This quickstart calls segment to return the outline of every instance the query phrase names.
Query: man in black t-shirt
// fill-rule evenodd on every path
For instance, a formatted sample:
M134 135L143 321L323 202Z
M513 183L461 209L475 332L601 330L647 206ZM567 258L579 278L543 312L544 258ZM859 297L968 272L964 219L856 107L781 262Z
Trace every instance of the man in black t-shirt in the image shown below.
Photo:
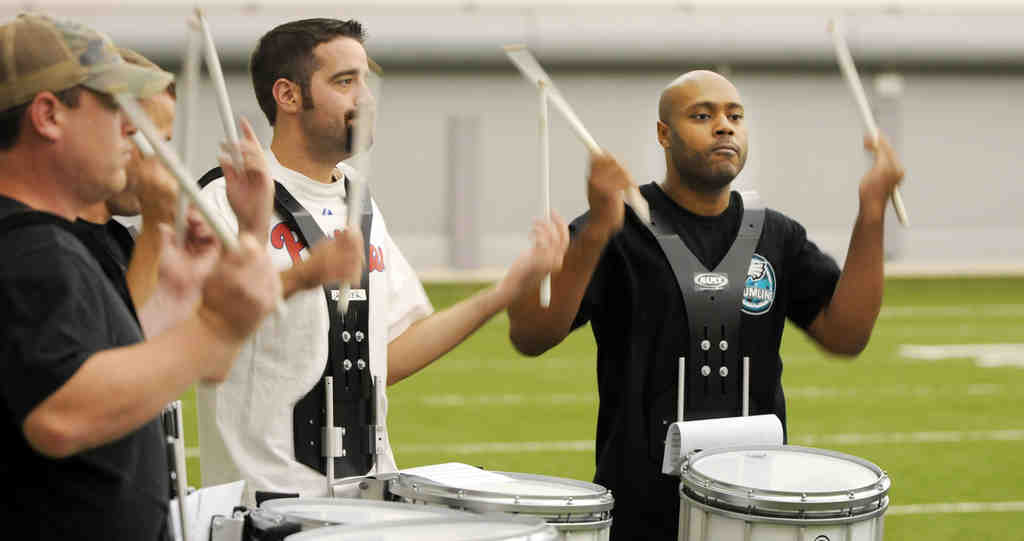
M202 303L194 315L156 339L143 343L141 330L121 292L71 230L73 220L84 209L123 190L132 126L122 115L111 94L119 92L144 99L164 89L170 80L159 73L125 64L107 37L81 25L31 13L0 25L0 246L0 356L5 368L0 390L0 444L5 450L0 475L6 482L0 501L0 522L16 527L19 535L31 539L163 539L167 533L168 490L167 461L157 417L163 407L197 381L222 381L245 338L273 308L281 290L280 280L252 230L241 231L238 252L222 253L204 286ZM190 260L178 250L167 251L168 261L182 266ZM263 208L252 212L269 219L270 197ZM269 181L259 187L269 196Z
M588 192L590 210L571 224L572 241L561 271L553 276L551 308L541 310L536 291L523 296L509 309L512 343L523 353L536 356L557 344L572 330L590 321L598 349L597 369L600 402L596 439L597 464L595 480L616 494L612 539L677 539L679 506L678 479L660 473L667 427L676 420L680 358L686 358L686 420L740 416L742 357L750 357L750 414L776 414L785 425L785 400L781 384L782 362L778 351L787 317L829 352L854 356L865 347L880 309L883 283L883 218L887 200L904 173L887 141L865 142L877 159L860 184L860 210L842 273L832 258L819 251L796 221L730 191L730 184L746 162L747 133L740 94L728 80L713 72L697 71L681 75L662 92L656 136L666 155L666 179L640 187L654 218L649 226L623 205L622 190L632 184L628 174L609 156L592 156Z

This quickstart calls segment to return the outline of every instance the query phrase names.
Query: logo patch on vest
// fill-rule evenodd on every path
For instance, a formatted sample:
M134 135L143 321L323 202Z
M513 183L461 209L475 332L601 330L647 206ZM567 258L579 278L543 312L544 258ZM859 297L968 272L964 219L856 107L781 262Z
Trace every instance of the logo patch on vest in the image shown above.
M727 275L719 273L702 273L694 275L694 288L699 291L716 290L714 291L725 289L728 285L729 281Z
M776 278L774 270L770 262L762 256L755 253L752 257L743 292L742 311L747 314L754 315L760 315L766 313L771 309L776 292Z

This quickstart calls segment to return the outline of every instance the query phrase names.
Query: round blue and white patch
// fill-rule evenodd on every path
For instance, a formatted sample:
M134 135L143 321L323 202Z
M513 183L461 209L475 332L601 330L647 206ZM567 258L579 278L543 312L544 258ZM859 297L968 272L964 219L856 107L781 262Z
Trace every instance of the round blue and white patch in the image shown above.
M752 257L744 288L742 304L742 311L747 314L754 315L761 315L767 313L771 308L774 301L776 290L776 278L774 270L770 262L762 256L755 253Z

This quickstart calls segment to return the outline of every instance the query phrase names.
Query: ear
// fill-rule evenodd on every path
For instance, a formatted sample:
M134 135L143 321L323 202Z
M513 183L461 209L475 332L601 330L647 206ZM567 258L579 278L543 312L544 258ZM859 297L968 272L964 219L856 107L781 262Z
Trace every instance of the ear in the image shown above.
M671 148L671 128L665 123L658 119L657 124L657 138L660 145L666 149Z
M277 105L278 111L290 114L295 114L303 109L301 92L297 84L285 78L278 78L271 89Z
M26 112L24 129L30 129L46 141L54 142L62 138L67 108L52 92L41 92L34 97Z

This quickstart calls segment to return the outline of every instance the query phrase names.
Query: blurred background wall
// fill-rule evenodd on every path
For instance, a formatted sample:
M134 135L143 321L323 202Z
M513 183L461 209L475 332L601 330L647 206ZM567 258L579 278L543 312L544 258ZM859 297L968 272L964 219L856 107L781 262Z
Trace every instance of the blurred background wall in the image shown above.
M787 2L578 0L555 2L384 0L346 3L315 0L204 1L225 69L234 110L252 119L265 143L271 130L257 106L246 71L247 58L260 35L281 22L312 16L358 18L369 30L368 52L385 69L371 187L392 233L414 267L426 274L442 270L486 271L507 265L526 244L526 233L539 210L537 95L502 54L501 45L522 42L533 50L600 144L622 160L641 184L662 178L665 160L654 138L657 100L662 87L680 73L697 68L721 70L737 85L746 103L751 142L748 163L735 186L759 191L766 204L799 220L824 250L842 260L857 211L857 185L869 162L861 146L862 129L855 105L836 67L826 25L828 18L843 15L849 42L880 123L900 151L908 172L902 191L913 227L903 230L890 213L887 250L891 268L935 272L1019 269L1024 263L1024 197L1021 172L1024 117L1024 6L1020 2L862 1ZM26 7L73 18L108 33L119 44L136 49L174 72L180 68L189 3L166 0L0 1L0 17L7 19ZM569 219L585 210L586 153L562 120L551 113L552 206ZM192 170L198 176L215 164L217 142L222 136L211 86L204 80L197 131L202 139Z

